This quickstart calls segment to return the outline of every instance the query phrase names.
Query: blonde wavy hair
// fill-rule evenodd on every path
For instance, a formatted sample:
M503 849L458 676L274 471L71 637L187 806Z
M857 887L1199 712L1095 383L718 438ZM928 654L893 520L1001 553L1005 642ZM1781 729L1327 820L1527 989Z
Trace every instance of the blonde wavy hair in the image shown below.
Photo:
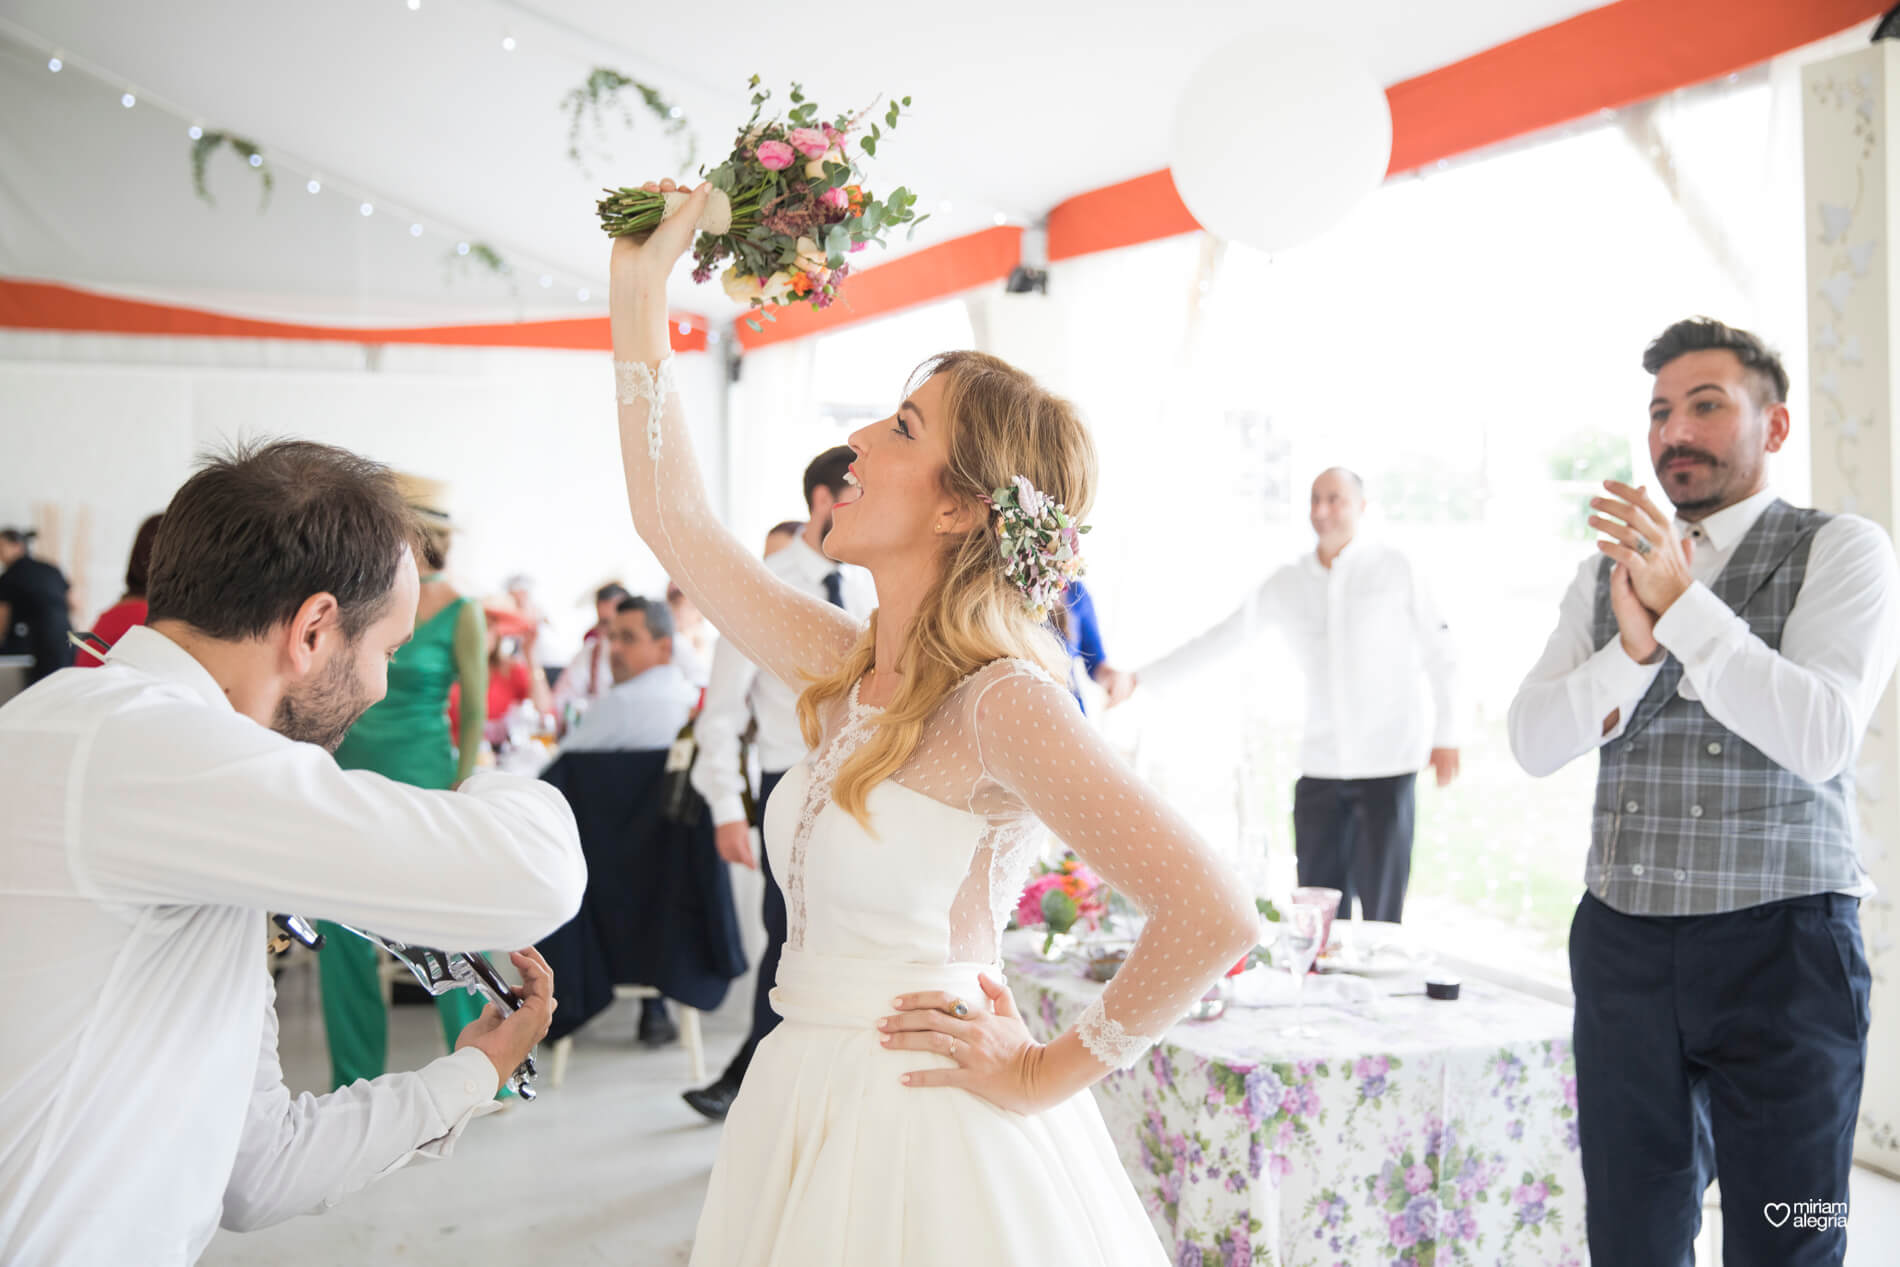
M1050 629L1030 615L1020 590L1004 575L992 511L969 533L943 538L941 572L922 602L899 663L900 685L888 708L875 719L872 735L845 763L831 788L834 801L869 830L867 803L871 788L900 769L916 750L928 718L965 677L999 658L1022 658L1040 664L1060 681L1067 677L1067 658ZM944 491L964 504L975 504L1020 474L1081 520L1094 498L1098 464L1092 439L1072 405L1041 388L1032 377L996 357L973 351L950 351L929 358L912 374L911 387L942 375L949 458L941 477ZM878 613L864 634L831 675L813 678L798 700L798 718L807 747L818 745L825 706L843 699L874 664Z

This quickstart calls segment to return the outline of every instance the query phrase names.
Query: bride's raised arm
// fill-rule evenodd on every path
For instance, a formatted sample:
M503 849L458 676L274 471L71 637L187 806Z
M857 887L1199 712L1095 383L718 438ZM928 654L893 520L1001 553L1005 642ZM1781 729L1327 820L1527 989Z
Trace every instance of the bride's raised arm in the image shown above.
M856 641L860 628L844 611L782 583L715 517L692 448L670 356L667 278L691 241L710 186L702 186L642 244L624 236L615 240L612 254L610 308L622 455L634 528L695 605L750 660L797 690L805 673L829 672ZM671 192L671 182L652 187Z

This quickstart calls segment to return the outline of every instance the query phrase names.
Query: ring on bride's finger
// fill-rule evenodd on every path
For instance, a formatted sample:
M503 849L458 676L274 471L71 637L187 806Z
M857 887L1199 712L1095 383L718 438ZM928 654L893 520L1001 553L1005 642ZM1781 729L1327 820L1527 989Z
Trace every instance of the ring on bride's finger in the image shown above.
M965 1019L969 1014L969 1010L966 1004L961 999L957 999L949 1010L949 1014L959 1019Z
M1635 548L1639 556L1647 557L1652 553L1654 548L1652 543L1645 537L1639 536Z
M954 1060L957 1050L957 1042L953 1037L948 1040L947 1055Z

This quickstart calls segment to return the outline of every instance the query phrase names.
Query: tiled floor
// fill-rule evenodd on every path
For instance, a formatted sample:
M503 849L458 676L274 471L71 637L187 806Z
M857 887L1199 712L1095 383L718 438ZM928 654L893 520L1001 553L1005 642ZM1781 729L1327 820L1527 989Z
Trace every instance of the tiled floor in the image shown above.
M684 1264L719 1134L677 1099L686 1084L686 1056L677 1048L648 1053L633 1043L638 1004L623 1000L579 1037L563 1089L546 1089L537 1101L473 1123L454 1159L401 1171L324 1214L249 1235L220 1234L202 1261L208 1267L381 1267L518 1267L599 1263L623 1267ZM1887 1267L1900 1243L1900 1183L1859 1170L1855 1172L1848 1267ZM281 981L282 1049L292 1089L318 1089L326 1070L313 972L294 970ZM440 1033L432 1008L395 1008L391 1044L397 1065L413 1067L439 1053ZM706 1021L708 1066L717 1071L740 1041L749 1011L750 981L733 990L726 1008ZM1699 1261L1712 1267L1719 1260L1706 1254Z

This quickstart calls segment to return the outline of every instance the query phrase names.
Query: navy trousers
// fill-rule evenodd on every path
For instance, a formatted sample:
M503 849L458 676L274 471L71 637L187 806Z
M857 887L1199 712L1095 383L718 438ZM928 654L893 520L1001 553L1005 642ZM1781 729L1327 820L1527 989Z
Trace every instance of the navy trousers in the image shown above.
M1854 1132L1862 1088L1871 985L1854 897L1821 894L1708 916L1656 917L1621 914L1586 893L1574 917L1569 946L1576 1005L1574 1027L1580 1135L1592 1262L1620 1267L1689 1267L1704 1194L1712 1177L1720 1181L1725 1267L1799 1267L1842 1263L1846 1248L1845 1213Z
M1334 888L1343 893L1338 918L1350 918L1353 896L1358 895L1364 919L1399 922L1409 881L1414 832L1416 774L1364 779L1299 778L1295 790L1294 817L1297 872L1300 885Z
M776 982L776 973L787 938L787 912L783 892L773 874L768 851L761 849L759 858L764 884L762 916L767 935L767 943L757 969L753 1024L746 1040L719 1080L734 1086L741 1084L758 1045L781 1020L770 1005L769 995ZM759 803L761 816L784 772L762 772Z

